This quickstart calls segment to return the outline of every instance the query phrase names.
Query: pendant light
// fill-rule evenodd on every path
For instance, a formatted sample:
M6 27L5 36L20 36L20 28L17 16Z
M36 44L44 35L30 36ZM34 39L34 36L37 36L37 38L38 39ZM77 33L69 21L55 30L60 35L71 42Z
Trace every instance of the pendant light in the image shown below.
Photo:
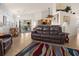
M52 18L54 16L50 14L52 13L51 10L52 12L51 8L48 8L48 14L47 18Z

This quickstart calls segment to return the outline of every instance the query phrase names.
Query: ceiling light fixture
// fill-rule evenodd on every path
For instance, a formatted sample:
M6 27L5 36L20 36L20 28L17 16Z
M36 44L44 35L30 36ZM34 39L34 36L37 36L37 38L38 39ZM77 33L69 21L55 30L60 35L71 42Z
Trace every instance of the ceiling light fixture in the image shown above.
M49 7L48 9L48 14L47 18L52 18L54 16L50 13L53 13L50 11L52 11Z

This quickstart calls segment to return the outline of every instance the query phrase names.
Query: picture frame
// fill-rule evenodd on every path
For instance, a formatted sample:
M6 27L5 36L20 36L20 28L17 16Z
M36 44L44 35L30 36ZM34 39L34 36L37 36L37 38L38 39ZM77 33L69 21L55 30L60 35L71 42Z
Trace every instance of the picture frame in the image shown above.
M6 25L7 21L7 17L5 16L3 16L3 25Z
M70 23L70 17L68 16L64 16L63 19L63 21L68 23L69 25Z

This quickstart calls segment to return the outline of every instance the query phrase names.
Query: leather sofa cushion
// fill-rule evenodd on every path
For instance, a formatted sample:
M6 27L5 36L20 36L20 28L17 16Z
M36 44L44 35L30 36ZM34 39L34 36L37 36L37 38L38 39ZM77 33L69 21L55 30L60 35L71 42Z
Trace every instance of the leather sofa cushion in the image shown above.
M37 27L36 30L42 30L42 28L41 27Z
M3 43L5 43L11 40L11 38L12 37L3 39Z
M32 36L42 36L40 34L34 33L33 32Z
M48 34L41 34L41 37L48 38L50 38L50 35Z
M53 39L57 39L61 38L61 37L57 35L52 35L54 36L50 35L50 38Z
M44 32L45 31L49 31L49 27L48 26L44 26L46 27L43 27Z
M50 32L48 31L43 31L42 34L50 34Z
M50 31L50 35L58 35L58 32L54 31Z
M59 25L55 25L50 27L50 31L56 31L59 32L57 33L62 32L62 30L60 26Z
M42 26L38 26L35 28L37 32L37 30L42 30Z
M37 33L42 34L42 31L37 30Z

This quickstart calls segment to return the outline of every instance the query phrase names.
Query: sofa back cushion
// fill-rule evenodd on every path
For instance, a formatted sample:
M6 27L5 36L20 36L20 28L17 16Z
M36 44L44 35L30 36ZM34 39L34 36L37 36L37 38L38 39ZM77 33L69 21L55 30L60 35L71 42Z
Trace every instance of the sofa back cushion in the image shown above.
M37 30L43 31L42 30L42 26L38 26L35 28L37 32Z
M47 25L44 26L43 24L43 31L46 30L44 31L49 31L50 27Z
M46 25L40 25L36 27L35 30L37 33L42 34L57 34L61 32L62 32L62 30L60 26L58 25L54 25L50 26Z
M62 30L60 26L58 25L52 25L50 28L50 34L57 34L61 32L62 32Z
M42 34L42 26L40 25L38 25L35 29L36 32L40 34Z
M49 33L50 30L50 26L46 25L43 25L43 34L49 34L50 32Z

